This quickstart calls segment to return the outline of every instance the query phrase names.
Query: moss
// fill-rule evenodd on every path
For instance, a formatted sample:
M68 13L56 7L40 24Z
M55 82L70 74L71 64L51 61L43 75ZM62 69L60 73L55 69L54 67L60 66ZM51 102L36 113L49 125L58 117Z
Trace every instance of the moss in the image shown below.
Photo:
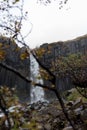
M70 91L65 91L63 94L64 98L68 101L74 101L80 97L81 97L83 102L87 102L87 99L80 94L74 87L71 91L72 92L68 95L67 93Z
M24 128L28 128L30 130L38 130L37 125L38 125L35 120L30 121L32 122L26 123L21 127Z

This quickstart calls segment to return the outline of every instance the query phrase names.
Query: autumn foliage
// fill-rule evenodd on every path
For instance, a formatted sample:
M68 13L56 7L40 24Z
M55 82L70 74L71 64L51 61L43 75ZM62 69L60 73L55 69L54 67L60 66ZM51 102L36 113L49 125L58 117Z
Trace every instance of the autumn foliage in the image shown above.
M71 54L66 57L61 57L55 60L55 66L53 62L52 66L52 70L51 68L52 72L53 72L55 73L55 71L57 76L62 78L63 77L70 77L72 81L72 82L76 84L77 82L77 85L84 86L82 87L87 87L87 57L86 53L85 55L78 53L80 54Z

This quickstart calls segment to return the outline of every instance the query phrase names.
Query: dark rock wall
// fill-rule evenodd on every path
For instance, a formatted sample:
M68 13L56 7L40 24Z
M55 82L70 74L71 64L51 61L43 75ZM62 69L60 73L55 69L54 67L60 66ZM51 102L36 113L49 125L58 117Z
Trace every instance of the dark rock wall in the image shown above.
M85 36L77 38L76 39L63 42L61 41L53 43L50 44L46 43L40 46L40 47L45 49L46 51L41 59L41 60L45 65L49 67L49 64L53 61L54 61L56 57L58 58L60 56L66 56L70 54L78 53L82 53L83 54L87 53L87 35L85 35ZM47 52L50 51L49 53Z
M40 46L40 48L44 48L46 50L42 57L40 58L41 62L43 62L44 65L50 69L50 68L52 64L53 61L55 64L55 59L61 56L66 56L70 54L78 53L82 53L83 54L87 53L87 35L84 36L80 37L73 40L65 41L66 42L61 41L53 43L50 44L46 43ZM60 91L60 92L65 90L72 89L70 88L74 87L72 83L69 78L65 77L67 78L60 79L59 78L57 82L58 88ZM44 81L45 84L49 84L49 82L48 81ZM46 93L47 97L49 97L48 92ZM51 92L50 97L52 97L52 93Z
M0 40L0 42L2 45L1 49L5 51L5 58L0 62L3 62L19 71L20 73L26 77L29 77L30 79L30 59L28 55L25 59L22 60L20 57L21 55L22 54L26 52L26 48L24 47L21 48L19 47L18 46L15 42L8 38L5 38L1 37ZM17 75L10 71L0 66L0 85L5 85L11 87L16 87L17 89L17 93L20 99L20 100L24 101L28 99L29 99L30 93L30 84L26 82L26 81L22 79Z

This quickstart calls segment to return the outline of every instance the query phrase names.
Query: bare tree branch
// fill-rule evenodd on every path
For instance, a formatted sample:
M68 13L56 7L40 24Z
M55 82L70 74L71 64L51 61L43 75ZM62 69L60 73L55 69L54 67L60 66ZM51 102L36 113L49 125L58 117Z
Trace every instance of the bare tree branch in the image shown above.
M55 87L49 87L49 86L38 83L35 83L34 86L36 86L46 89L53 91L55 91Z
M68 120L71 126L72 126L73 130L77 130L74 125L72 121L69 117L69 115L67 111L63 101L59 92L57 85L57 81L58 79L56 77L55 87L56 89L54 91L56 95L56 96L58 99L61 106L63 112L67 120L67 122ZM61 87L62 87L62 86L61 85Z
M56 81L55 76L45 65L44 65L40 62L36 55L34 51L31 51L32 54L40 66L45 70L46 70L46 73L47 71L49 75L53 77L51 80L52 83L55 84L55 79Z
M23 75L18 71L14 68L10 66L7 65L7 64L0 62L0 66L10 71L11 71L17 75L24 80L30 83L32 81L30 80L26 77Z
M7 64L0 62L0 66L14 73L21 78L27 82L32 84L33 82L33 81L21 74L19 71L12 67L7 65ZM49 86L38 83L34 83L34 86L36 86L48 89L54 91L54 88L49 87Z

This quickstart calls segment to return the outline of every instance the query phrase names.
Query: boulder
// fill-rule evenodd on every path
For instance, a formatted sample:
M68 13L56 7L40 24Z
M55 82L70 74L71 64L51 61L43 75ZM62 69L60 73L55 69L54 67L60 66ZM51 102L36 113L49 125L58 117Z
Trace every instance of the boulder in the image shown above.
M72 130L74 129L70 126L66 127L62 130Z

